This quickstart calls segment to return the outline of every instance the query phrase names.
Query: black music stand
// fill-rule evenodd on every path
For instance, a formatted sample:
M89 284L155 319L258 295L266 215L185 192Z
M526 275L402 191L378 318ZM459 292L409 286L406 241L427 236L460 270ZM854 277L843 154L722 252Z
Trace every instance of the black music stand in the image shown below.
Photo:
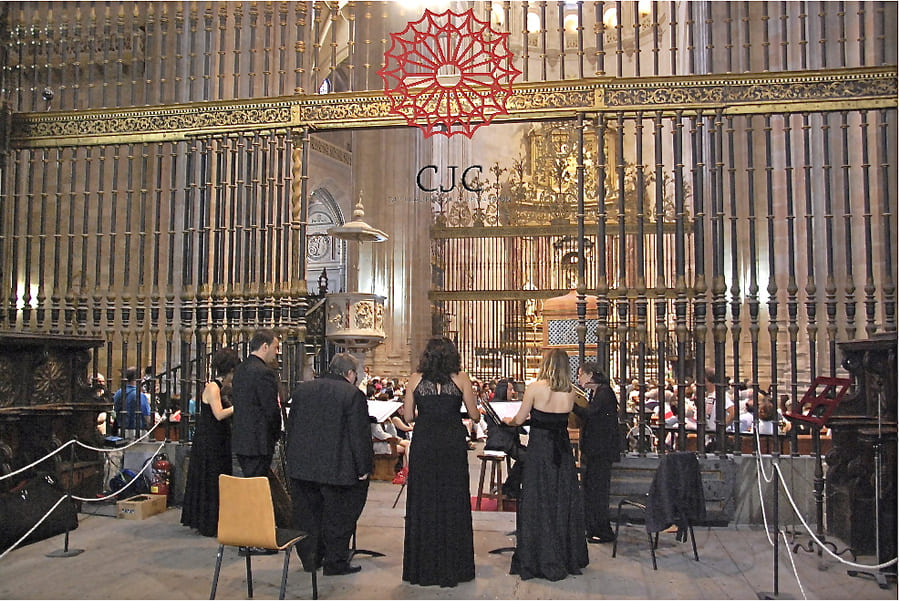
M818 376L801 399L799 409L809 405L804 412L788 412L783 415L794 424L802 423L810 425L815 459L814 484L814 495L816 507L816 536L824 545L829 547L838 555L848 552L855 558L853 551L848 548L838 552L836 545L826 539L824 524L824 474L822 463L820 432L848 390L852 382L850 379ZM811 553L816 549L818 556L822 557L822 549L815 547L814 541L810 539L805 546L797 542L792 549L795 554L800 549Z
M358 549L356 541L356 527L354 530L351 541L350 556L349 554L348 562L353 559L354 556L359 555L366 555L372 557L384 557L386 554L375 551L363 549Z

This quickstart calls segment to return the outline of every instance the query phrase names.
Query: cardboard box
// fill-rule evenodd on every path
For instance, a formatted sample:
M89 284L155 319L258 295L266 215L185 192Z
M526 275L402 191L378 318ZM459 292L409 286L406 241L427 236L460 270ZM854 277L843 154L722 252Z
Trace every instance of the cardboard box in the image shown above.
M151 494L134 496L117 503L117 517L132 520L142 520L166 510L167 499L166 495L152 495Z

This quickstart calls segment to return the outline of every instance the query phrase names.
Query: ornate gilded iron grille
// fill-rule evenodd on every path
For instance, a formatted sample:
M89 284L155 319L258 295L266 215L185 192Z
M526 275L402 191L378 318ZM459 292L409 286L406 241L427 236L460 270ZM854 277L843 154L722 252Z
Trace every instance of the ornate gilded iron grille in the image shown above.
M292 232L291 182L292 144L287 131L268 131L242 135L202 137L186 142L20 150L14 153L4 217L1 327L47 334L61 330L109 337L104 363L93 366L117 383L115 366L140 365L150 357L150 365L160 372L191 364L195 343L202 358L207 349L241 341L253 324L274 326L297 322L300 306L285 294L306 293L306 284L296 282L289 259L296 252L297 238ZM180 374L187 380L205 375L186 368ZM175 390L175 382L169 381L163 391Z
M301 93L315 94L354 93L384 90L377 72L390 45L389 33L401 31L408 21L420 18L419 9L404 2L206 2L180 3L158 2L63 2L11 3L4 8L6 25L3 96L13 112L72 110L280 97ZM496 30L510 33L510 46L524 82L541 82L604 76L627 77L795 71L896 64L896 4L887 2L655 2L644 1L448 2L447 8L461 12L471 7Z
M796 399L809 374L838 372L837 341L896 330L895 249L890 215L896 213L895 173L872 167L891 156L887 137L871 139L870 130L887 132L896 119L895 111L846 110L732 115L726 106L715 111L631 112L602 113L585 123L574 162L565 134L553 143L559 126L547 125L550 143L535 145L533 134L523 138L531 153L507 171L498 165L492 170L495 178L484 193L434 198L434 240L435 324L455 337L480 377L531 377L540 344L527 328L528 305L573 288L599 297L597 314L585 314L584 355L596 355L622 383L636 378L643 388L666 373L683 382L699 378L707 365L732 379ZM585 214L583 243L573 217ZM485 298L499 301L492 313ZM875 301L875 290L884 291L883 301Z
M452 2L512 34L516 68L522 70L503 123L553 123L509 144L517 151L486 162L484 194L435 199L433 291L409 291L408 322L434 306L433 330L457 332L470 369L483 375L529 369L534 360L533 320L539 301L575 289L599 297L596 315L583 316L585 356L597 355L620 378L636 377L643 387L663 365L683 381L713 364L718 372L796 398L813 376L838 371L837 341L896 330L897 100L897 4L885 2ZM244 339L257 325L273 325L296 343L285 352L285 383L296 381L306 305L306 231L310 184L309 131L393 127L377 75L389 35L420 15L401 3L355 1L250 3L86 2L6 3L0 14L0 94L3 100L0 247L0 326L28 332L99 334L109 340L96 369L110 371L133 362L185 367L166 376L186 396L200 390L206 354L217 344ZM363 164L384 159L347 135L345 164L358 188L377 188L383 181ZM394 260L383 278L411 288L429 279ZM410 327L397 336L416 355L427 332ZM447 163L453 150L422 145L416 149ZM519 275L496 276L531 249ZM376 149L394 149L390 128L380 134ZM396 204L392 209L411 225L419 215ZM467 258L475 252L492 253L490 265ZM490 348L505 353L501 359L479 362ZM390 213L372 202L372 216ZM416 247L395 249L411 259Z

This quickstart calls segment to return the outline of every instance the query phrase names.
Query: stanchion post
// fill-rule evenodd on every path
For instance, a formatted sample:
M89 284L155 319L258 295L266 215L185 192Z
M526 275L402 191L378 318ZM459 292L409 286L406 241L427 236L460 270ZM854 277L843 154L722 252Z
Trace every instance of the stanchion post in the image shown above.
M779 591L779 530L779 502L780 478L777 477L779 468L780 458L780 449L777 428L773 430L773 436L775 440L775 448L773 449L772 462L773 471L772 486L773 510L773 585L774 597L778 599Z
M773 433L774 447L772 451L772 467L773 471L772 488L772 498L773 508L772 515L773 519L772 532L774 544L773 545L773 593L761 592L757 594L758 599L781 599L790 598L779 595L779 535L780 531L779 522L779 496L780 484L779 471L780 449L781 441L779 437L779 430L775 426ZM761 455L758 459L758 466L762 465ZM762 510L764 513L765 509L763 506Z
M81 549L69 549L69 535L70 529L67 521L64 540L64 548L60 550L56 550L46 554L46 557L72 557L80 554L85 550ZM70 473L69 480L66 487L66 503L72 504L71 487L74 480L75 446L76 441L72 442L70 450Z

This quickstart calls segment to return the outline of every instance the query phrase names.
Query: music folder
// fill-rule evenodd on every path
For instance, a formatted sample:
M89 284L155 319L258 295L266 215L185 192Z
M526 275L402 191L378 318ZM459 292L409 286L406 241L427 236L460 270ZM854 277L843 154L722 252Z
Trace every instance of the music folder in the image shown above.
M486 412L491 412L493 417L499 422L502 422L502 419L508 417L514 417L518 412L521 406L521 401L502 401L494 403L487 401L483 402Z
M396 401L390 401L368 400L368 415L375 420L374 421L379 423L385 421L401 407L403 403Z

